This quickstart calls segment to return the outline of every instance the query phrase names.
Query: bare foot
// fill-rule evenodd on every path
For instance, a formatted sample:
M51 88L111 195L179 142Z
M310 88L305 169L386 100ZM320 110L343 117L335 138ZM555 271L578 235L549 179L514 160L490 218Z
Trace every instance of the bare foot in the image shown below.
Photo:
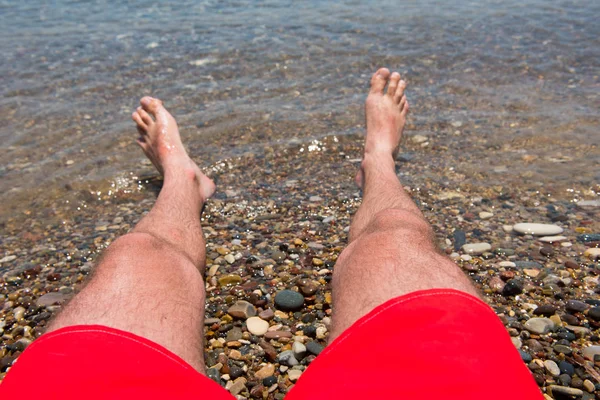
M406 87L406 83L396 71L392 73L386 68L381 68L372 77L370 91L366 101L366 118L367 134L364 153L377 156L390 156L395 158L403 132L409 107L404 91ZM359 187L363 186L362 170L356 175L356 182ZM387 91L383 92L387 84Z
M141 106L132 114L132 118L136 123L139 134L137 141L145 154L163 176L167 173L172 175L185 174L187 169L193 171L200 186L200 194L203 201L211 197L215 190L215 186L212 180L202 173L198 166L190 159L182 143L176 121L173 117L164 107L160 100L150 97L145 97L140 100Z

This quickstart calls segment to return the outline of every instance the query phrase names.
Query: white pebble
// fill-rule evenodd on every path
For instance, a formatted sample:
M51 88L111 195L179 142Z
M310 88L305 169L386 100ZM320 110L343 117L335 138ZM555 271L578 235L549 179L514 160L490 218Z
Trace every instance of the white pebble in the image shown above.
M559 242L560 242L568 239L564 236L545 236L538 239L542 242L550 243Z
M290 369L288 373L288 377L290 380L290 381L294 382L299 379L302 374L302 371L295 369Z
M491 245L487 243L473 243L469 244L466 244L462 246L463 251L469 254L478 255L490 250L491 250Z
M588 248L584 253L584 255L593 260L597 259L595 258L600 258L600 248Z
M540 236L557 235L563 232L562 228L556 225L549 224L533 223L520 223L513 226L513 230L519 233Z
M480 219L484 220L487 219L491 218L495 215L493 213L489 212L480 212L479 215Z
M269 327L269 323L266 321L258 317L251 317L246 320L246 326L249 332L254 335L258 336L262 336L268 331Z
M516 264L514 262L508 261L502 261L498 263L498 266L503 267L507 267L512 268L516 267Z

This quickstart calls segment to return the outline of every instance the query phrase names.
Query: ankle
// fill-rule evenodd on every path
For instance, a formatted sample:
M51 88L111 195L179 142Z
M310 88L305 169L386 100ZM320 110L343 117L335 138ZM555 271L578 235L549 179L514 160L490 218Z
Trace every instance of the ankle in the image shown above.
M361 165L361 169L363 170L374 167L389 167L394 168L395 162L393 157L391 153L387 152L379 151L371 151L369 152L365 151Z

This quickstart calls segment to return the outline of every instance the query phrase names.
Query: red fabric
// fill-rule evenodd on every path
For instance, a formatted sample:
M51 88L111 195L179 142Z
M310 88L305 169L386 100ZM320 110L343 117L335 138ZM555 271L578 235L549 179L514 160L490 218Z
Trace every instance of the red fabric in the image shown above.
M391 300L362 318L324 350L312 363L286 398L290 400L372 399L513 399L543 399L540 392L498 318L486 304L466 293L443 289L417 292ZM211 380L198 373L180 358L164 348L144 338L122 331L101 326L73 326L54 331L39 338L21 355L0 386L0 398L19 398L26 394L28 398L59 399L194 399L231 400L232 396Z
M478 299L463 292L447 289L437 289L416 292L390 300L376 308L341 335L314 360L285 400L366 399L409 399L494 400L543 399L542 395L501 322L490 307Z
M26 349L7 374L0 387L0 399L31 399L92 400L125 399L129 400L146 399L193 399L230 400L235 398L213 381L199 373L179 357L158 344L133 334L103 326L72 326L43 335Z

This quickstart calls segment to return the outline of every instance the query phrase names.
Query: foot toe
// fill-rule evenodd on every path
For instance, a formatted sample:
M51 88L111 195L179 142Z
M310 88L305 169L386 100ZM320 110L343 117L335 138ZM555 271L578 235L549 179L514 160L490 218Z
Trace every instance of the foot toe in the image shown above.
M406 82L404 80L400 80L397 86L394 96L394 102L398 104L399 104L404 94L406 86Z
M154 122L152 118L142 107L138 107L137 112L140 116L143 122L148 126L149 126Z
M147 96L144 96L140 101L140 103L143 109L153 115L156 115L162 108L162 103L163 102L158 99Z
M398 86L400 79L400 74L397 72L393 72L391 75L387 92L388 96L394 97L397 91Z
M390 71L386 68L381 68L372 76L371 83L371 93L377 93L382 94L385 86L387 82L390 75Z
M145 132L147 130L147 126L144 122L142 118L138 112L137 111L133 113L132 116L133 121L137 124L138 130L142 130Z
M405 115L408 112L409 108L409 104L405 96L403 96L399 104L400 112Z

